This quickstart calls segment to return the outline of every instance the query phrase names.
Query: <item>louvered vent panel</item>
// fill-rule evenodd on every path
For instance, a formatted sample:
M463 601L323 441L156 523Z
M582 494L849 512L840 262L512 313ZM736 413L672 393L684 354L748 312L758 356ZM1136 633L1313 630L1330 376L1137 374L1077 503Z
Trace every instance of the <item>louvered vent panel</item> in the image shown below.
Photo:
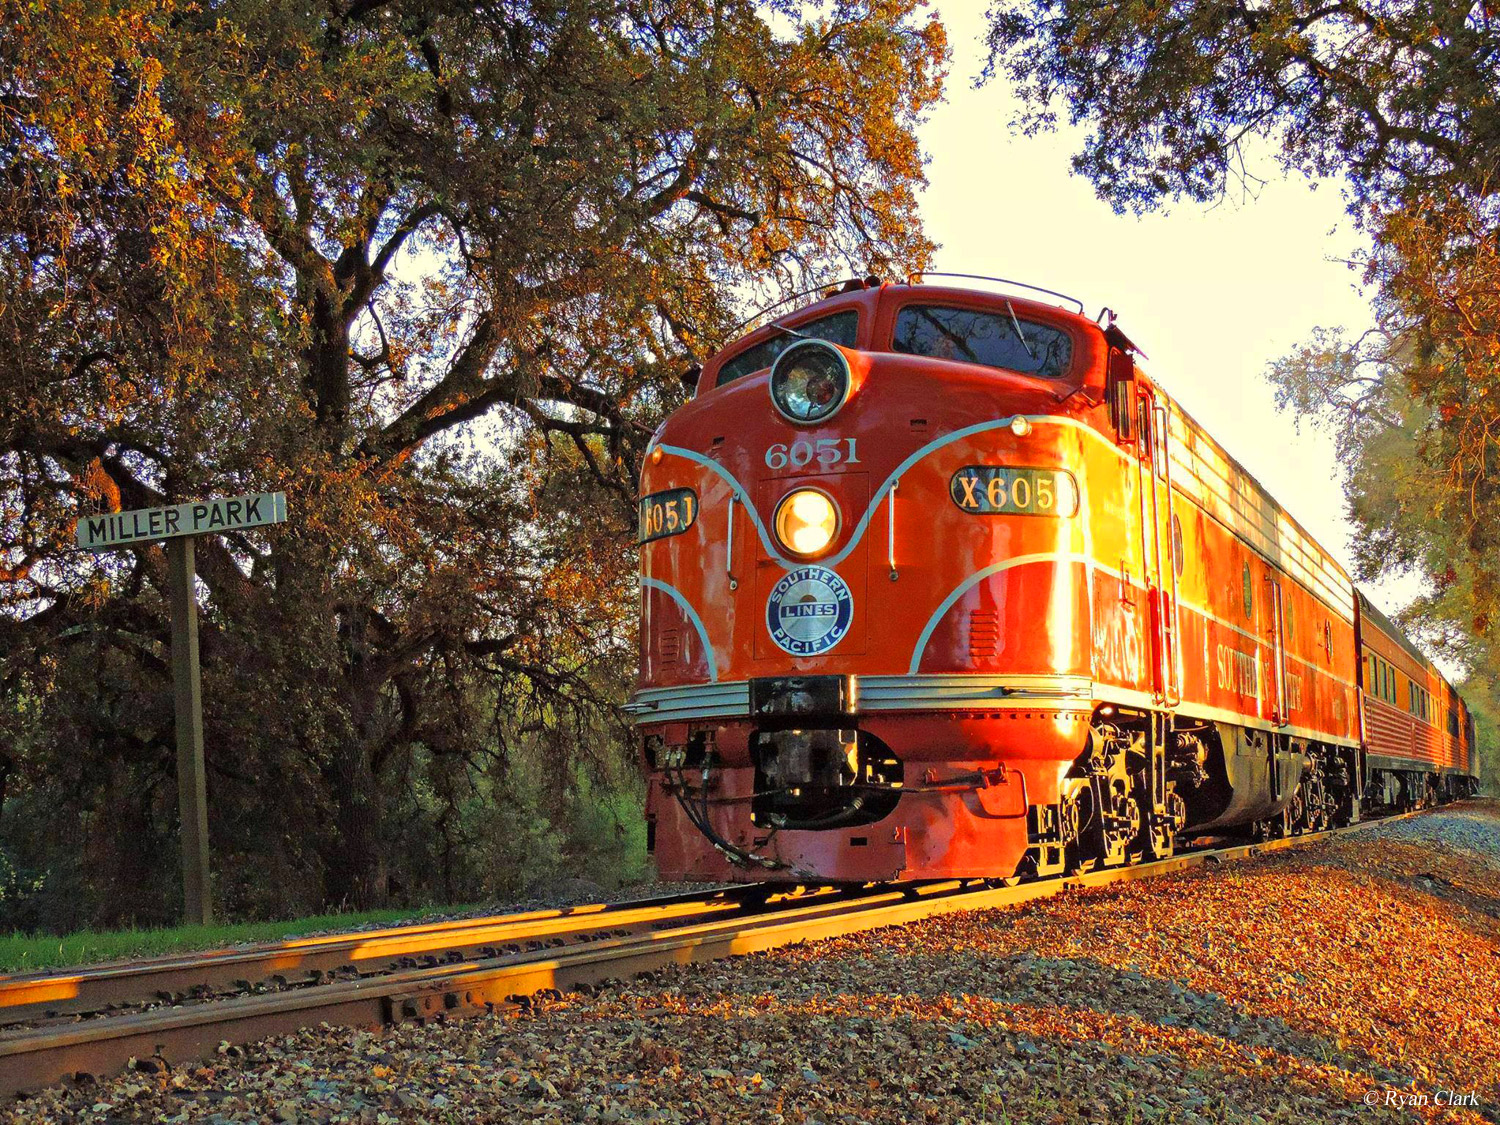
M665 663L674 663L680 660L682 655L682 637L680 631L675 629L666 629L659 634L658 649L661 660Z
M997 612L992 610L973 610L969 616L969 654L972 660L997 656L999 646L999 625Z

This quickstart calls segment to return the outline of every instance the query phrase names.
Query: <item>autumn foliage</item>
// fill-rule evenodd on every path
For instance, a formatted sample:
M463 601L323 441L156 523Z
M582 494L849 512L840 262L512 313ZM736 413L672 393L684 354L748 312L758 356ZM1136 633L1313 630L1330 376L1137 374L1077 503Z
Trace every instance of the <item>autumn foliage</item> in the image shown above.
M1021 128L1048 129L1063 115L1087 131L1073 164L1118 211L1141 211L1182 199L1210 203L1231 199L1249 206L1273 172L1338 178L1351 215L1370 239L1370 250L1356 263L1372 301L1376 328L1362 335L1324 328L1270 371L1283 405L1332 430L1338 441L1356 539L1356 569L1361 580L1411 572L1427 587L1402 620L1471 670L1467 693L1495 727L1492 686L1500 674L1500 355L1500 159L1493 60L1500 47L1500 24L1489 5L1433 5L1403 1L1322 4L1307 0L1091 3L1086 0L998 0L990 9L990 73L1015 81L1022 95ZM1485 769L1500 767L1494 748Z
M926 261L914 200L923 174L914 128L939 93L947 54L941 27L911 0L836 0L820 10L742 2L337 3L6 0L0 34L0 831L6 865L0 924L60 924L169 916L175 907L175 801L161 549L86 556L70 547L79 513L245 491L286 490L292 520L278 529L199 543L211 828L221 897L233 912L277 913L323 903L482 894L612 843L630 786L616 713L633 660L630 508L639 456L659 419L681 396L676 374L719 344L750 301L811 280Z

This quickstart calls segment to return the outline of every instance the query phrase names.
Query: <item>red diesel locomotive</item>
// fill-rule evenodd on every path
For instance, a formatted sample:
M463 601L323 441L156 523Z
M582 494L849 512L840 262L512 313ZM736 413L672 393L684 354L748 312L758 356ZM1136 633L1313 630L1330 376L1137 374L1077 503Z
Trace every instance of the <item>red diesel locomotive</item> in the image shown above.
M849 881L1046 875L1170 854L1184 837L1212 832L1294 833L1350 822L1372 805L1410 805L1468 791L1474 729L1461 700L1411 644L1357 594L1342 568L1140 369L1138 351L1109 316L1104 325L1046 300L874 278L856 282L733 343L702 367L693 398L654 435L641 480L641 663L639 688L627 706L642 733L651 849L666 878Z

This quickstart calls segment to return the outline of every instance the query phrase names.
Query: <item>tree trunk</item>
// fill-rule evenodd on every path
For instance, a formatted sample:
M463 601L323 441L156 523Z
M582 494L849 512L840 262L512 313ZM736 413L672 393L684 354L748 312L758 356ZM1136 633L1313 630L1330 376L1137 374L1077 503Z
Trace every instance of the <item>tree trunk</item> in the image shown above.
M388 894L386 865L382 837L382 804L378 784L360 740L351 740L352 744L341 747L336 751L328 772L332 798L335 803L335 837L325 858L325 897L327 901L361 910L377 908L385 904Z

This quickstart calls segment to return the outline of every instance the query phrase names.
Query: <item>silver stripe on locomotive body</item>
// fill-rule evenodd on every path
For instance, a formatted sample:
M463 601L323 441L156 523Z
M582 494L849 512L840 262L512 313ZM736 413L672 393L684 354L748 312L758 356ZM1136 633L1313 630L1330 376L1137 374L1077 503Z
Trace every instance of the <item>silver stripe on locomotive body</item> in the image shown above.
M1030 707L1045 702L1085 705L1091 701L1091 682L1087 677L1060 675L1007 675L928 674L924 675L867 676L859 678L860 711L975 708L984 709L1021 705Z
M750 710L750 682L741 680L640 690L622 708L638 722L660 722L707 718L747 717Z
M1153 707L1150 694L1098 683L1085 676L1057 675L998 675L928 674L857 677L858 712L989 710L1072 710L1103 702L1145 708ZM638 724L730 718L750 719L750 693L748 680L641 690L623 707ZM1186 717L1234 724L1350 748L1360 745L1356 740L1296 726L1277 727L1255 716L1209 706L1195 705L1181 709Z
M955 674L855 677L858 712L921 710L1035 708L1051 703L1061 706L1085 706L1091 702L1091 680L1081 676L1031 675L992 676ZM638 724L718 718L748 718L750 714L750 688L748 680L647 689L637 692L623 708Z

